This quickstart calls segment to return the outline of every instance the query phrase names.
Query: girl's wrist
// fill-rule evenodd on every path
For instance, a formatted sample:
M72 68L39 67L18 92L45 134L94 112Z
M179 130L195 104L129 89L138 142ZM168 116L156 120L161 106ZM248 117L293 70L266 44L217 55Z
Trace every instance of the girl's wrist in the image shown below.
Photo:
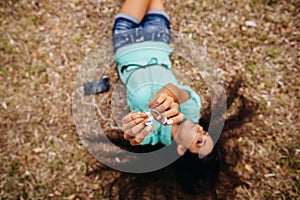
M165 89L170 91L168 92L172 98L173 98L176 103L181 104L188 100L190 97L190 95L185 91L179 88L173 84L172 83L168 83L164 88L167 88Z

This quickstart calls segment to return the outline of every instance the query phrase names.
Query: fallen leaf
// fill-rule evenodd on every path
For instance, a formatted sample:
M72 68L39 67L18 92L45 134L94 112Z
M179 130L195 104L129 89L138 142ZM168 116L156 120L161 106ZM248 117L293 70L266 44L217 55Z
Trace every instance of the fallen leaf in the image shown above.
M62 194L59 190L55 190L54 194L57 196L61 196Z
M272 173L268 174L264 174L264 175L266 178L273 177L276 175Z
M261 82L258 86L258 89L264 89L265 87L265 83Z
M34 148L33 151L35 153L40 153L44 150L42 148L38 147L36 148Z
M83 184L85 182L82 180L80 180L76 182L76 185L79 186Z
M68 196L68 200L72 200L75 199L76 195L77 194L73 194Z
M93 190L96 190L100 189L99 185L97 184L92 184L91 187Z
M288 26L285 30L286 33L291 33L292 31L293 30L289 27Z
M249 27L256 27L257 25L255 21L245 21L245 25Z
M268 172L270 171L266 168L264 168L262 169L264 174L270 173Z
M78 196L82 199L88 199L88 195L86 193L82 193Z
M250 165L249 164L245 164L245 169L250 172L254 172L254 171Z

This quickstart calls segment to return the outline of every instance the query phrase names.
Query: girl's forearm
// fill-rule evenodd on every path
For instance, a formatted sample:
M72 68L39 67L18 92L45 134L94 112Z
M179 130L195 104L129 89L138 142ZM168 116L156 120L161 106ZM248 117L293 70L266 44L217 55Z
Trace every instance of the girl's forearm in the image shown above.
M179 88L173 84L171 83L169 83L161 89L158 93L164 93L173 98L176 103L181 104L188 100L190 97L190 95L185 91Z

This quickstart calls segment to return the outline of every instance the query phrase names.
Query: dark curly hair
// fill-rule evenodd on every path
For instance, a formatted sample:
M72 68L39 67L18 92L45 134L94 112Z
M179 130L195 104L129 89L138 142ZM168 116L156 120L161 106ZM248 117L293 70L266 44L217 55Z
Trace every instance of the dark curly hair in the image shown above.
M214 190L221 165L222 160L218 142L214 147L212 153L211 153L203 158L199 158L198 154L192 153L187 149L186 153L173 163L171 167L176 173L177 179L181 187L186 193L195 194L200 192L202 193L210 193ZM208 131L209 121L205 117L199 119L199 125L201 125L205 131Z

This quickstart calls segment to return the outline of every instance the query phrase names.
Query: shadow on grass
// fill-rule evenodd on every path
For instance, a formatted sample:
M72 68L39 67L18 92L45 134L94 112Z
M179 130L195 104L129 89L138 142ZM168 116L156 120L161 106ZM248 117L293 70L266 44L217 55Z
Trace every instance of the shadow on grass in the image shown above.
M198 159L198 156L187 153L170 165L160 170L153 172L140 174L122 173L106 186L107 192L107 196L111 199L202 199L221 199L234 197L235 193L235 188L243 184L241 178L232 169L236 166L240 156L238 145L231 146L230 152L224 145L226 141L232 138L239 138L242 134L236 135L232 134L233 130L238 129L245 123L249 121L254 116L257 105L246 98L238 92L239 88L243 87L243 79L240 78L230 83L227 89L227 108L235 106L237 101L240 102L235 111L225 122L222 134L211 155L202 159ZM86 173L89 176L100 175L108 171L114 172L114 170L101 165ZM204 113L199 122L206 130L210 121L210 108L206 108ZM120 137L114 141L117 145L121 145L124 149L133 150L129 143ZM230 163L226 163L224 158L230 154ZM217 120L211 124L216 125L223 120ZM219 175L222 175L222 181L219 176ZM120 132L118 135L122 135Z

